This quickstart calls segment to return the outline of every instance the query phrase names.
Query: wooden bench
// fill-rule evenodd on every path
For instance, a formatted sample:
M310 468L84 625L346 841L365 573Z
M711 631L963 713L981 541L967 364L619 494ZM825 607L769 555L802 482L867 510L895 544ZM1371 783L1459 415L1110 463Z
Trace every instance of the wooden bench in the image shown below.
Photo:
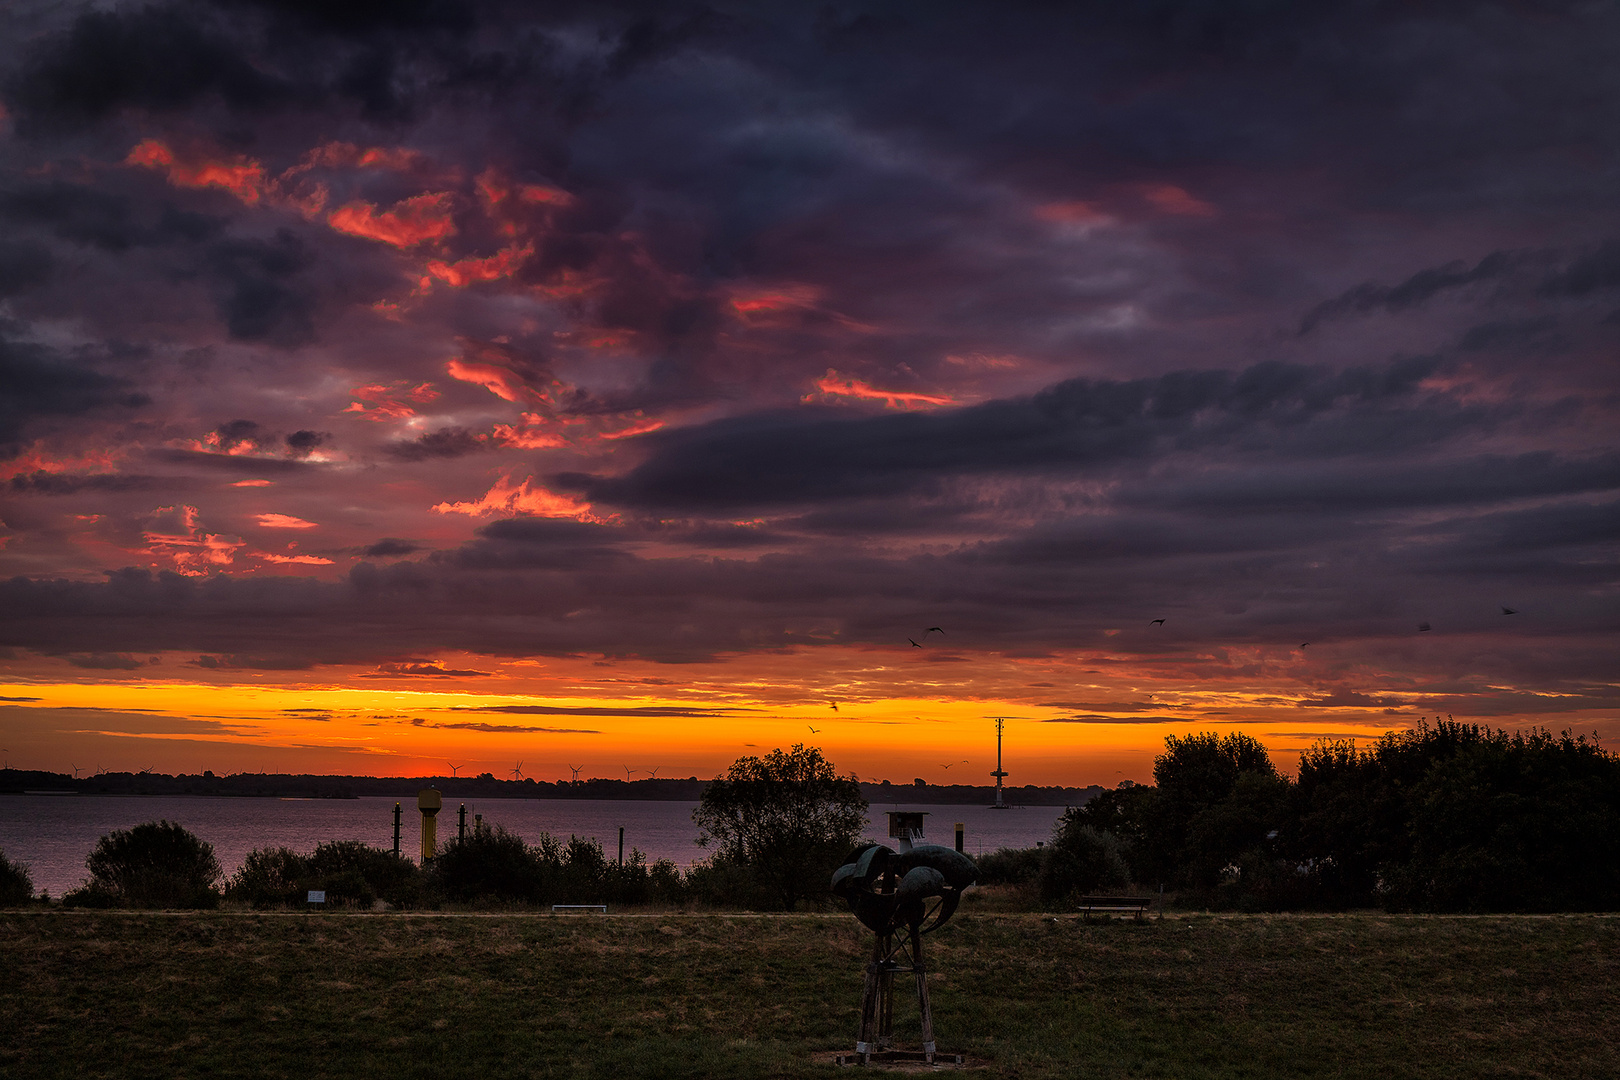
M1085 918L1093 914L1102 914L1129 913L1140 919L1156 898L1152 897L1110 896L1084 896L1079 898L1078 909Z

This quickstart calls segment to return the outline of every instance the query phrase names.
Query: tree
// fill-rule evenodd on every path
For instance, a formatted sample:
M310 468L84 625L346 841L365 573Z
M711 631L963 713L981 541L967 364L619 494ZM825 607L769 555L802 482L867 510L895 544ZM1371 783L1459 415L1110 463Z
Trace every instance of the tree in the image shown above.
M4 854L0 852L0 907L19 906L26 905L33 897L33 886L27 867L23 864L11 861Z
M212 908L220 898L214 887L222 875L212 847L179 825L165 821L143 823L130 830L119 830L102 837L87 859L90 882L75 894L81 902L111 906L167 908Z
M733 862L748 869L774 903L789 911L802 899L828 891L831 874L865 827L867 806L855 776L840 777L818 749L796 744L786 754L778 748L765 757L742 757L731 765L725 776L709 783L693 816L700 828L699 845L714 848L718 860Z
M1279 776L1264 747L1250 736L1237 732L1222 737L1212 732L1166 738L1167 751L1156 759L1154 769L1157 803L1149 841L1172 871L1170 880L1203 888L1216 886L1229 866L1239 865L1243 857L1265 850L1285 817L1289 783Z

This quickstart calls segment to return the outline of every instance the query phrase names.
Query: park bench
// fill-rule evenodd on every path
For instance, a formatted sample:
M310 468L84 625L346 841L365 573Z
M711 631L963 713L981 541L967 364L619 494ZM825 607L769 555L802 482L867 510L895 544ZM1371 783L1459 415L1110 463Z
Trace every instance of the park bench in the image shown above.
M1093 914L1132 914L1139 919L1144 915L1147 909L1154 901L1155 897L1109 896L1083 896L1078 899L1078 908L1084 917L1089 917Z

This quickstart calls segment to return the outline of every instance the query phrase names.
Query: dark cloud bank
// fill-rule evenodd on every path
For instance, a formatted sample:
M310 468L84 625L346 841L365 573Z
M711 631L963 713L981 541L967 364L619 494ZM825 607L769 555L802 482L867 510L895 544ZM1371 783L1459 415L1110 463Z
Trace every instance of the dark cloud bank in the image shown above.
M436 650L688 661L821 644L894 645L922 620L952 627L952 649L1028 657L1116 650L1183 672L1240 670L1261 649L1335 651L1317 705L1382 703L1338 688L1375 671L1388 683L1475 694L1509 683L1612 704L1620 482L1620 12L1613 5L935 4L723 5L316 4L239 0L14 13L1 57L10 134L0 153L0 455L7 463L0 645L107 671L159 651L194 652L207 667L290 670L341 663L424 677L476 674L430 661ZM197 578L130 564L158 508L197 505L197 532L286 559L276 577L237 574L249 556ZM278 194L309 177L374 213L443 194L439 239L395 247L337 229ZM593 519L432 516L429 506L477 500L499 474L590 503ZM144 138L245 171L224 180L174 178L127 162ZM310 154L323 145L390 148L395 165L324 171ZM412 275L509 250L512 264L464 288ZM319 523L308 533L252 533L259 509ZM540 193L522 211L488 193L497 181ZM593 443L573 435L657 423L647 434ZM449 519L467 524L461 541L423 539ZM542 420L574 441L512 435ZM446 377L449 356L479 365L475 377ZM1068 723L1127 722L1085 710Z

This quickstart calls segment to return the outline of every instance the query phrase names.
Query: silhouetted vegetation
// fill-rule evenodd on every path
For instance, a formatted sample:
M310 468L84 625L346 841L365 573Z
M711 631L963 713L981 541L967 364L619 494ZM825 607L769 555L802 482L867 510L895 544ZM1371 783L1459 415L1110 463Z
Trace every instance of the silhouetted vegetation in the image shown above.
M840 777L818 749L797 744L788 753L778 749L763 757L741 757L705 790L693 817L702 830L697 843L717 851L710 875L731 875L731 867L747 869L758 889L748 889L755 904L762 899L783 910L792 910L800 900L828 894L830 877L865 827L867 805L854 776Z
M85 862L91 876L85 886L66 895L62 901L69 906L157 908L213 908L220 899L215 887L222 875L212 847L176 823L150 822L103 836Z
M0 851L0 907L11 907L25 905L33 899L33 885L27 867L21 863L13 862Z
M1279 776L1259 743L1243 734L1172 737L1155 763L1153 786L1125 784L1064 815L1049 853L1081 826L1111 838L1137 884L1177 890L1182 905L1244 910L1329 909L1381 906L1394 911L1456 912L1614 910L1620 898L1620 760L1584 737L1538 731L1511 734L1475 725L1446 721L1387 734L1365 749L1343 740L1319 742L1302 755L1297 782ZM1048 853L1042 870L1057 863Z
M250 852L225 887L225 899L263 909L305 904L309 890L322 891L328 906L365 909L382 900L394 906L412 906L422 895L418 870L413 863L359 841L337 841L320 844L308 857L285 847L263 848Z

